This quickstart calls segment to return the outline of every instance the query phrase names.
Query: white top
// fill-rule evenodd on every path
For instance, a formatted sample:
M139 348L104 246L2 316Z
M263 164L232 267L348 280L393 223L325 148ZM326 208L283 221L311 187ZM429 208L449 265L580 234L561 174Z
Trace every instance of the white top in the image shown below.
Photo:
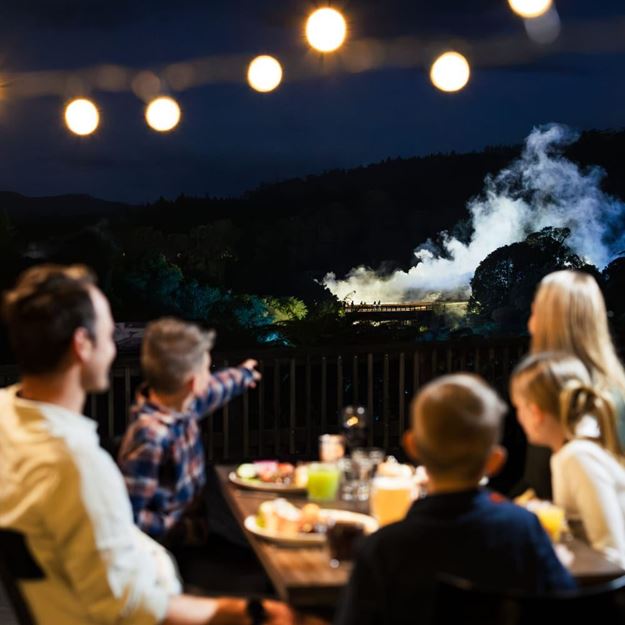
M45 574L45 580L20 583L37 625L55 625L116 624L151 625L164 620L169 596L181 593L181 587L172 561L163 548L138 530L134 525L130 503L122 476L111 457L100 448L95 423L83 416L54 405L24 400L16 396L17 387L0 390L0 527L13 529L25 535L29 549Z
M602 552L610 560L625 568L625 469L613 455L591 440L575 439L565 445L551 457L551 463L554 503L565 509L567 516L581 520L588 538L593 547Z

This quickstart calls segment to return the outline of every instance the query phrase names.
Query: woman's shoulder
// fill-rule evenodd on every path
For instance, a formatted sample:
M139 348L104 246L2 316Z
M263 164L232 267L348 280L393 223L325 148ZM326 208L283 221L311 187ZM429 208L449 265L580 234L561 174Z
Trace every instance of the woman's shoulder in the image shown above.
M582 469L586 472L604 472L619 481L625 481L625 466L611 453L602 447L599 443L592 440L579 438L570 441L560 450L552 456L552 469L555 473L559 470L571 471L576 467Z
M557 452L552 456L557 459L565 459L579 457L591 457L603 459L604 458L612 458L612 454L602 447L599 442L590 438L584 438L580 437L569 441Z

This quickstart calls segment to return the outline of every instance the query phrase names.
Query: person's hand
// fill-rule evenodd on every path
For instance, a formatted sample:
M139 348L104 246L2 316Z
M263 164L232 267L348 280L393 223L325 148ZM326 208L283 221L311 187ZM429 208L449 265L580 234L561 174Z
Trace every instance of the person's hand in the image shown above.
M250 388L255 388L258 381L260 381L262 377L261 373L256 370L258 363L255 359L248 359L241 363L240 367L244 368L251 372L253 377L251 382L249 385Z
M299 621L294 611L287 605L283 603L269 600L263 600L262 604L266 614L266 618L264 622L268 625L298 625Z
M213 608L213 613L210 618L206 621L206 625L252 625L252 618L248 611L248 600L228 597L223 597L215 600L209 600L217 609ZM268 600L261 601L265 616L263 623L269 625L297 625L296 616L292 609L284 603ZM189 625L198 621L191 620L183 622Z
M266 617L265 623L269 625L329 625L328 621L322 619L317 617L296 612L287 605L283 603L267 600L263 600L262 603L267 616Z
M321 618L315 616L309 615L298 614L296 618L295 625L331 625L328 621Z

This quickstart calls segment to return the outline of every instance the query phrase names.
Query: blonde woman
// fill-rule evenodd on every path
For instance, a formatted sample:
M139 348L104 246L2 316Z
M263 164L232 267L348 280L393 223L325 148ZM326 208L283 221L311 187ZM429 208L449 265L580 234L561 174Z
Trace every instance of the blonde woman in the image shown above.
M604 299L596 280L589 274L575 271L565 270L549 274L540 283L533 302L528 327L531 337L530 354L548 351L561 351L577 356L586 367L595 385L611 394L616 408L617 425L621 441L625 444L625 371L617 355L610 336L607 313Z
M611 395L594 385L587 369L580 359L568 354L547 352L529 356L514 371L511 380L510 394L517 411L517 417L530 443L547 447L552 451L551 466L554 502L565 509L567 516L581 520L585 533L593 547L621 566L625 568L625 472L624 459L615 424L615 408Z
M597 282L591 274L570 270L549 273L540 283L533 301L528 327L531 338L530 353L535 354L546 351L561 351L577 356L587 368L594 385L611 394L616 410L616 421L620 440L625 446L625 372L618 358L610 336L605 302ZM528 445L523 481L512 491L518 493L529 486L542 498L551 498L551 482L549 472L549 460L550 452L546 449Z

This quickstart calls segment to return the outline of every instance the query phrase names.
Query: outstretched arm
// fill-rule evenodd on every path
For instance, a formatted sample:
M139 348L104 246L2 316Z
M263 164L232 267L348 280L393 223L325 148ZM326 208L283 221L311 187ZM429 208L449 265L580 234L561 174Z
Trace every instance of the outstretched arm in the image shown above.
M243 362L240 366L221 370L212 375L206 393L197 399L194 408L195 413L201 418L219 409L235 397L242 394L249 388L254 388L262 376L256 369L257 361L250 359Z

